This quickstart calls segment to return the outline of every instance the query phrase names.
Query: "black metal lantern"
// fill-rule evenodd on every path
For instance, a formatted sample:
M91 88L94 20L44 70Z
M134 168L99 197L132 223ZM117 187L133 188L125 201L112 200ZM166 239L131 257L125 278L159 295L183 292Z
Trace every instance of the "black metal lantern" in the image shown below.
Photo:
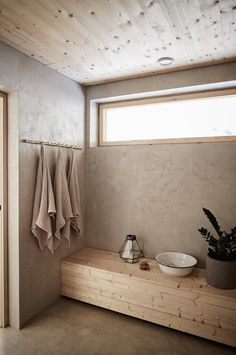
M136 236L134 235L127 235L125 240L119 252L120 256L125 262L130 263L135 263L139 261L139 259L144 257L143 251L141 249L136 239Z

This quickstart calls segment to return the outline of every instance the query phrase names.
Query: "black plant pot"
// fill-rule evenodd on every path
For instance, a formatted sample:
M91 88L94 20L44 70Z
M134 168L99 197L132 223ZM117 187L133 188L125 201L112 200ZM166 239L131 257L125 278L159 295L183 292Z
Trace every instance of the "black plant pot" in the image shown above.
M230 261L226 261L218 260L214 259L208 255L207 254L206 263L206 280L208 284L216 288L223 289L232 289L236 288L236 260Z

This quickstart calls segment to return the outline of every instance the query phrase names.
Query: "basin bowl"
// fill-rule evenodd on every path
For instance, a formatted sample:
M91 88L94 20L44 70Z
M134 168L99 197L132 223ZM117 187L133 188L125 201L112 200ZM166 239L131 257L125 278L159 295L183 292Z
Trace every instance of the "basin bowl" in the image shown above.
M155 256L155 258L158 263L161 270L165 273L173 276L182 277L189 275L192 272L193 268L197 263L197 259L194 257L190 255L182 253L174 252L164 252L159 254Z

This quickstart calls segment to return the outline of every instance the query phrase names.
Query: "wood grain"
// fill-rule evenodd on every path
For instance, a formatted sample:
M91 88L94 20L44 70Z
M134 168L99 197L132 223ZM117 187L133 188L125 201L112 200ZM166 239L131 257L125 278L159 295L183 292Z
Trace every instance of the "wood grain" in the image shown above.
M195 268L192 274L184 278L175 278L162 273L154 260L147 259L150 266L150 271L141 271L138 264L127 264L120 259L118 254L97 249L85 248L62 261L61 266L61 291L62 295L149 321L229 345L236 346L236 290L224 290L216 289L206 284L204 270Z
M0 214L0 327L5 327L8 323L8 247L7 243L8 225L8 173L7 175L8 167L8 158L7 120L7 94L0 92L0 101L1 99L0 108L0 203L1 207Z
M176 70L232 61L236 60L236 4L234 0L215 1L191 0L187 1L165 0L139 0L135 1L125 0L89 0L85 1L69 0L0 0L0 40L69 77L86 85L127 78L147 75ZM169 56L174 59L174 64L169 68L159 66L158 58Z

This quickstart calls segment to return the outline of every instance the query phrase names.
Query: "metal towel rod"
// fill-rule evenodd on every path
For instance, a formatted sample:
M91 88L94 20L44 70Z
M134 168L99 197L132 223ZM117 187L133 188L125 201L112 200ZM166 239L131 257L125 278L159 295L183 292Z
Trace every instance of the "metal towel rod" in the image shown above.
M36 144L41 144L51 146L56 146L66 148L71 148L75 149L82 150L82 147L78 145L74 145L59 143L46 141L36 140L26 139L21 140L25 143Z

